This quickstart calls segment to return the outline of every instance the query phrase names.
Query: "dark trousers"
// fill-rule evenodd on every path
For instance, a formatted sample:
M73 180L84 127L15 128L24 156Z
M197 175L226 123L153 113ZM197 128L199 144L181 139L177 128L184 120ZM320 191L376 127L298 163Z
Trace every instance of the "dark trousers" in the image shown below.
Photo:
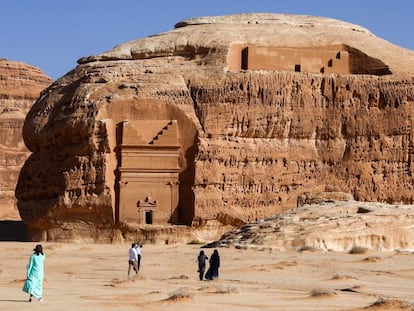
M137 267L138 271L140 269L141 255L138 255Z
M205 267L200 267L198 271L199 273L199 279L202 280L203 280L205 271Z

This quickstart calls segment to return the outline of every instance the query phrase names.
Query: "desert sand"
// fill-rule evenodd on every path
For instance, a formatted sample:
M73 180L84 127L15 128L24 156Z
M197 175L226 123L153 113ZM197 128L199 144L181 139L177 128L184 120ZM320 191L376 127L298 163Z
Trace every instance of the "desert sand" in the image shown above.
M318 310L357 310L368 307L367 310L412 310L409 304L414 302L414 254L407 252L377 252L369 251L358 255L341 252L307 251L298 252L252 249L218 248L221 258L220 279L213 281L198 281L196 258L200 250L200 245L189 244L163 245L144 245L141 270L136 280L127 280L127 253L129 244L112 245L43 243L46 255L44 291L44 301L27 302L28 295L21 290L25 277L25 268L35 243L21 242L0 242L0 310L157 310ZM206 248L206 255L210 255L214 249Z

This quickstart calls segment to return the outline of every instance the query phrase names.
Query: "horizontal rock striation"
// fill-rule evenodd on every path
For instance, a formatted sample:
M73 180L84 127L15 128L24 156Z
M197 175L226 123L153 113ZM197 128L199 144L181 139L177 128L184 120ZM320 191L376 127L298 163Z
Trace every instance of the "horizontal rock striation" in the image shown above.
M414 205L390 205L382 203L363 202L350 201L320 202L318 204L304 205L271 218L239 227L226 233L216 242L209 245L212 246L262 249L270 249L282 251L329 251L354 252L367 250L384 251L405 251L412 252L414 248L412 229L414 225L413 211Z
M30 153L24 144L22 136L22 129L26 114L40 94L40 91L50 84L51 80L37 68L27 65L23 63L4 59L0 59L0 219L16 220L20 218L14 193L20 170Z
M79 66L50 86L29 112L24 127L24 140L32 153L21 172L16 194L19 200L19 209L33 239L56 240L60 234L64 240L90 240L109 241L120 238L139 237L144 228L156 225L182 225L219 232L221 226L242 224L280 213L297 206L307 194L330 191L347 193L357 200L396 203L412 203L412 146L414 53L395 46L352 24L315 17L250 14L226 17L202 18L182 22L172 31L123 44L107 52L79 60ZM153 159L178 157L178 173ZM286 47L296 55L279 64L280 56L286 57ZM164 122L175 125L156 128Z

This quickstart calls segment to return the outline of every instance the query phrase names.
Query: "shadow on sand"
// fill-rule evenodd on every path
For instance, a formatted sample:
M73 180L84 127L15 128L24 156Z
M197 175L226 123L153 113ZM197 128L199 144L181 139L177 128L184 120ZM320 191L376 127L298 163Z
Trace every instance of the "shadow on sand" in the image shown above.
M20 242L27 241L26 238L26 229L24 224L22 221L4 220L0 222L0 241L15 241Z

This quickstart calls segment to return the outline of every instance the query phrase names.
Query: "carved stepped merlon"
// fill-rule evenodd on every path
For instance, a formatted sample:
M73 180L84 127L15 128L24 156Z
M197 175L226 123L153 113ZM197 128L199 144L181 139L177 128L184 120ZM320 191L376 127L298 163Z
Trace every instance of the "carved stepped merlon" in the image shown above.
M176 145L178 144L177 135L177 121L175 120L171 120L164 126L162 130L158 133L157 134L149 144L154 145Z
M350 70L350 60L349 51L339 50L337 51L332 52L332 56L325 64L321 69L320 72L328 74L333 73L339 73L348 74Z

